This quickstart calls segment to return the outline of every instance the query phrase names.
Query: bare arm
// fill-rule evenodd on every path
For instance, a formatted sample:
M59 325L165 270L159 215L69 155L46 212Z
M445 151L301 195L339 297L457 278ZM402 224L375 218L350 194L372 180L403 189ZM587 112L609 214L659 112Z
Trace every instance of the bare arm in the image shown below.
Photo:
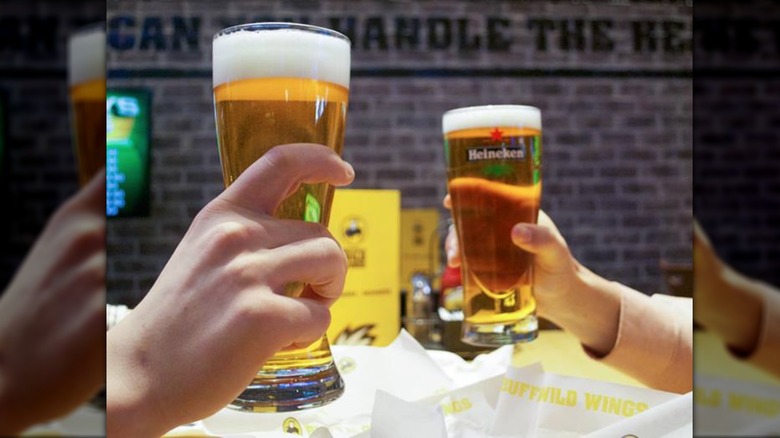
M780 376L780 291L765 283L751 279L741 274L722 261L717 255L705 233L699 225L695 223L694 236L694 298L696 302L694 318L708 330L718 335L735 355L752 363L776 376Z

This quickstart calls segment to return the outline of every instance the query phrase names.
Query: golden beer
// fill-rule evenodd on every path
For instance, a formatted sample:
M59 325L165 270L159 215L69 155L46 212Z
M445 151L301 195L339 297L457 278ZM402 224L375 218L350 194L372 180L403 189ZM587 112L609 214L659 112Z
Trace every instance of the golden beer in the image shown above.
M306 142L328 145L340 154L343 144L348 96L348 89L340 85L317 80L296 78L257 78L224 83L214 88L220 154L225 184L230 185L245 169L273 147L284 144ZM333 189L328 184L304 185L295 194L283 202L275 214L277 218L298 219L327 224ZM312 114L317 114L317 120L313 120Z
M519 222L536 223L541 199L541 118L537 108L523 106L501 105L458 109L445 113L443 120L448 176L448 188L452 202L452 212L461 248L464 285L464 306L463 341L482 346L496 346L532 340L537 335L536 305L533 293L533 256L511 242L511 229Z
M105 164L106 158L106 89L105 70L105 34L103 24L83 29L69 38L68 55L69 92L71 107L71 117L72 135L80 185L84 186Z
M348 98L350 59L350 41L339 33L313 26L284 23L259 23L228 28L217 34L214 40L214 98L219 150L225 185L229 185L248 167L274 146L292 143L318 143L330 147L340 154L343 146ZM327 338L322 339L304 349L293 349L280 352L264 364L249 387L230 405L234 408L258 412L288 411L320 406L336 399L343 393L344 385L332 358ZM334 190L329 184L317 184L302 184L295 193L283 202L273 214L277 218L303 220L327 225ZM286 293L297 297L303 290L303 284L289 284Z

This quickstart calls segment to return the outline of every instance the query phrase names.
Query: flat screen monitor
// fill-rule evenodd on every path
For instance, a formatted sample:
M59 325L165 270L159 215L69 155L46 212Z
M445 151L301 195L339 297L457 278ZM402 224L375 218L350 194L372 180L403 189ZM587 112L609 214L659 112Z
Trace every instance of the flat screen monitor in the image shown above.
M148 216L150 204L150 171L151 107L151 94L149 90L140 88L108 88L106 93L107 105L107 128L106 141L107 145L106 164L106 212L108 217L137 217Z

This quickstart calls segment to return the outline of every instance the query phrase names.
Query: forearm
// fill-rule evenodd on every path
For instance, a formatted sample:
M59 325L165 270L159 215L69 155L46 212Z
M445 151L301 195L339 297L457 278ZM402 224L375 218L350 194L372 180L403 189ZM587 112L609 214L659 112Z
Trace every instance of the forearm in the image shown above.
M655 299L627 287L614 283L621 288L621 302L620 319L617 338L614 347L606 356L596 358L603 363L620 370L653 388L671 392L686 393L692 390L693 354L693 333L691 311L680 306Z
M107 402L106 429L107 436L114 438L146 438L159 437L165 434L169 429L155 424L146 416L142 414L142 410L132 405L124 405L114 402Z
M576 277L575 284L570 293L550 302L546 302L543 315L557 325L572 334L585 346L597 355L607 354L614 346L618 331L620 312L620 288L614 283L606 280L583 267L579 267Z
M154 403L147 394L142 376L138 376L138 367L134 365L135 360L122 346L119 337L111 329L107 336L107 372L106 389L107 397L106 414L106 428L107 436L119 438L128 437L157 437L161 436L171 429L161 418L158 411L154 409Z
M718 272L709 274L717 276L718 281L708 282L714 288L719 290L708 291L699 295L696 302L695 319L707 329L720 337L730 347L736 352L745 353L752 351L756 348L759 338L763 309L762 294L766 286L761 283L751 280L730 268L724 267Z
M673 392L684 393L692 390L692 322L690 317L621 284L604 279L589 271L582 270L579 276L578 287L573 288L566 305L551 320L576 336L594 359L619 370L654 388Z
M776 376L780 376L780 292L768 284L750 279L730 270L730 275L724 276L729 299L740 303L733 302L718 307L712 311L713 315L706 319L703 325L721 337L734 355Z

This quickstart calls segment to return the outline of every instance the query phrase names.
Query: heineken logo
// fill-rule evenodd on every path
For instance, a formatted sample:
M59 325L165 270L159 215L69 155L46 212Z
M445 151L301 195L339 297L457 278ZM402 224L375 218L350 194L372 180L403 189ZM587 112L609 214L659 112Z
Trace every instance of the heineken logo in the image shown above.
M523 136L510 135L506 136L504 131L497 127L489 132L489 137L484 138L481 146L477 146L466 149L466 160L469 162L476 161L499 160L510 160L521 161L526 159L526 152L528 139ZM534 149L534 142L531 138L531 148Z
M491 148L487 147L479 147L477 148L473 148L467 149L467 161L498 160L525 160L525 147L495 147Z
M492 131L490 132L491 138L491 140L499 142L503 140L503 131L502 131L497 127Z

